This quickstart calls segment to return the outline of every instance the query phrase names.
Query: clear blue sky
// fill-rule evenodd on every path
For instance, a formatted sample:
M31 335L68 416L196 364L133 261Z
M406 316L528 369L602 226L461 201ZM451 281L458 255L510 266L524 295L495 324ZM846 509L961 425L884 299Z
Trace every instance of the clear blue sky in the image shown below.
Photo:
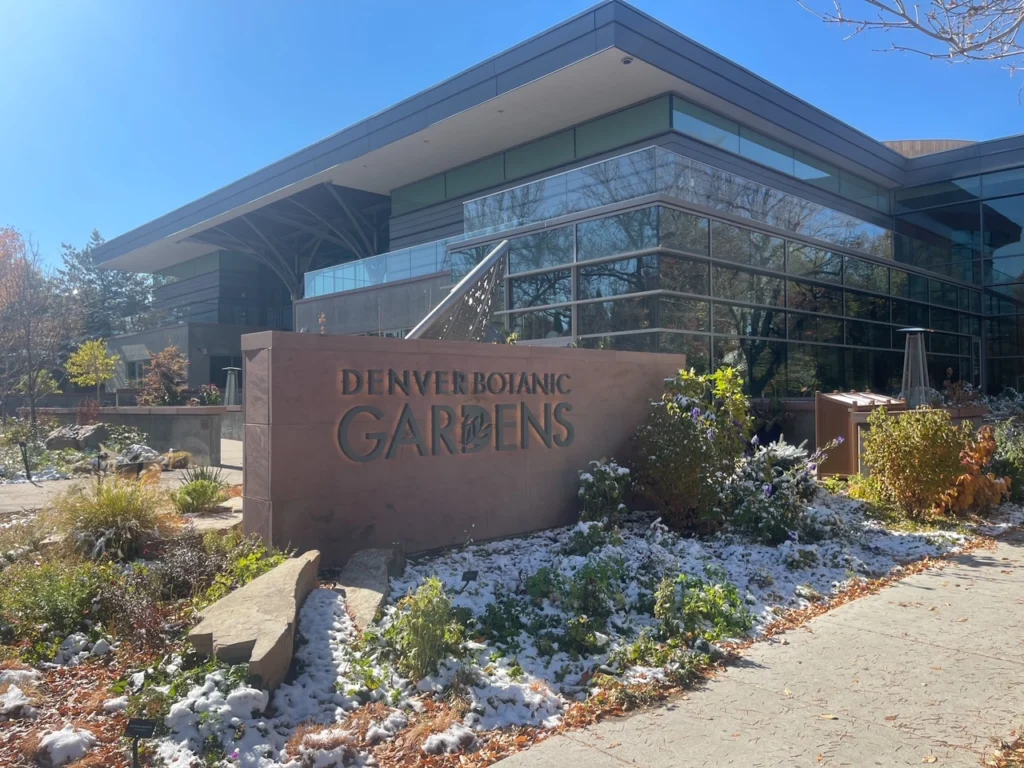
M588 0L507 0L496 2L302 0L0 0L0 225L10 224L35 238L48 260L56 260L61 241L83 244L95 226L109 239L213 190L440 81L592 5ZM1024 109L1017 100L1020 81L993 65L950 66L905 55L874 52L887 44L879 35L843 40L845 33L820 22L790 0L640 0L635 5L671 26L875 138L960 138L980 140L1024 132Z

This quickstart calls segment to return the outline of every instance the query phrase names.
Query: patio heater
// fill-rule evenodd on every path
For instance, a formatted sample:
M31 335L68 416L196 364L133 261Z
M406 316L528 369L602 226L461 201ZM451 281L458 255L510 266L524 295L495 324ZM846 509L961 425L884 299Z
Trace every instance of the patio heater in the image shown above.
M931 400L931 389L929 385L923 334L929 329L914 327L898 330L907 334L906 339L902 384L900 398L906 402L908 409L913 409L923 405L928 405Z
M224 398L224 404L231 406L240 404L238 381L238 375L242 368L235 367L227 367L223 369L227 373L227 377Z

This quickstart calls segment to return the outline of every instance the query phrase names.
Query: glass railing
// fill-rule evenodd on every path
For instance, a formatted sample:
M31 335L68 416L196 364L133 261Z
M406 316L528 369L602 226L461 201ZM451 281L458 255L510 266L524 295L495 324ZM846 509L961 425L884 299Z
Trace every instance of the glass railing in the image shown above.
M447 244L461 241L466 236L457 235L452 237L309 272L304 275L306 298L325 295L414 278L451 270L446 249Z
M892 233L884 228L658 147L650 147L469 201L464 204L464 226L467 238L484 235L653 194L660 194L725 212L848 248L853 248L886 258L892 258Z

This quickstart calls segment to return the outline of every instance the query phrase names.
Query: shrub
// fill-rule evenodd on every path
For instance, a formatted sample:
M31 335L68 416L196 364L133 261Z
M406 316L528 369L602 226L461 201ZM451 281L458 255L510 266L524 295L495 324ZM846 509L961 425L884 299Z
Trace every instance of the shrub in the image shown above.
M171 451L164 455L166 467L170 469L187 469L192 463L192 454L186 451Z
M187 384L187 361L176 346L169 346L160 352L151 354L151 359L141 384L141 390L138 396L138 405L149 406L169 406L182 405L184 401L184 394Z
M744 635L754 625L754 618L744 607L735 585L723 580L711 584L699 578L681 573L675 577L666 577L660 583L656 592L654 616L660 620L662 633L667 637L683 637L691 643L699 638L712 642L728 637Z
M995 429L996 452L991 465L992 472L998 476L1010 478L1010 497L1016 501L1024 500L1024 423L1015 419L998 424Z
M898 506L910 517L925 517L940 505L945 495L953 489L961 472L960 454L971 438L970 423L955 427L946 411L930 409L908 411L891 418L883 407L868 416L869 430L864 438L864 460L870 466L874 484L883 499Z
M807 503L814 495L817 489L815 474L817 467L832 443L810 456L802 446L797 447L781 442L760 446L754 437L754 454L739 459L734 473L726 482L722 492L722 511L727 524L763 543L776 545L788 540L790 533L796 532L814 538L820 533L807 513Z
M111 424L106 424L108 436L106 446L120 454L126 452L131 446L138 445L145 445L149 438L147 433L135 427L131 426Z
M227 498L226 490L222 485L210 480L195 480L184 485L179 489L171 493L171 500L178 512L182 514L203 514L211 511Z
M590 559L574 573L565 591L564 602L567 609L575 614L589 617L603 626L605 620L615 612L616 608L624 606L625 598L618 584L623 577L623 567L620 562L609 559Z
M165 622L163 613L157 601L160 596L160 584L145 566L138 566L104 582L98 594L98 605L105 625L120 637L129 638L143 647L156 647L163 639L162 632Z
M83 628L87 620L96 618L93 603L103 584L102 570L94 564L74 559L62 559L37 562L20 561L6 569L0 579L0 624L10 626L15 638L37 644L58 642L70 634Z
M204 465L193 465L186 468L182 476L182 483L186 484L198 481L207 481L215 483L224 488L228 487L224 472L221 468Z
M96 558L106 555L119 560L134 560L141 552L144 543L164 537L173 531L175 525L172 517L165 510L166 499L159 490L139 481L115 477L70 491L57 499L54 505L54 521L57 529L75 549L91 558Z
M563 589L563 581L558 573L546 566L539 569L526 579L526 592L529 597L538 602L544 599L551 599L557 596Z
M989 471L997 449L997 445L993 427L987 425L982 427L961 453L962 474L957 478L955 487L943 497L942 506L944 510L957 514L973 512L984 513L993 509L1009 496L1011 481L1009 477L998 477Z
M590 471L579 473L580 485L578 493L582 507L579 520L586 522L599 522L609 526L618 524L621 516L627 511L623 499L629 483L629 470L618 465L613 459L607 463L603 459L600 461L590 461Z
M200 385L198 396L199 405L206 406L217 406L223 404L223 397L219 388L214 384Z
M81 399L76 406L76 424L81 425L90 425L98 423L100 419L100 409L101 405L99 400L87 399Z
M203 548L210 558L223 563L206 592L197 601L199 607L204 607L215 602L234 590L248 583L284 562L289 557L286 553L273 549L268 549L258 537L245 535L236 532L223 535L211 532L203 537Z
M591 523L580 522L573 530L569 540L562 551L565 555L576 556L586 556L595 550L609 544L621 544L623 540L617 529L605 530L600 523L595 522Z
M742 392L742 381L734 369L725 368L709 375L699 375L681 370L676 378L667 381L662 401L653 405L647 422L639 428L635 437L636 451L638 458L637 489L657 505L667 523L680 530L705 531L714 529L719 522L716 511L720 487L733 471L736 461L743 452L750 421L747 401Z
M463 639L463 627L455 620L452 605L444 590L442 582L437 577L430 577L415 592L399 601L397 618L384 634L397 650L399 666L415 681L436 671L441 660L458 652Z

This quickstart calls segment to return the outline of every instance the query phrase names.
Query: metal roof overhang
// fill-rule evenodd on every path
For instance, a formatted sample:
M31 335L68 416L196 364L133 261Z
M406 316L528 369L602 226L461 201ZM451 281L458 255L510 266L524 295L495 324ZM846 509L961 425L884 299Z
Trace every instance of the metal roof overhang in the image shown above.
M220 246L195 241L197 235L308 188L326 183L383 195L400 186L532 140L665 92L676 92L784 142L810 149L818 156L890 188L902 182L906 160L892 150L618 0L609 0L448 80L244 178L108 242L93 252L101 266L148 272L197 257Z

